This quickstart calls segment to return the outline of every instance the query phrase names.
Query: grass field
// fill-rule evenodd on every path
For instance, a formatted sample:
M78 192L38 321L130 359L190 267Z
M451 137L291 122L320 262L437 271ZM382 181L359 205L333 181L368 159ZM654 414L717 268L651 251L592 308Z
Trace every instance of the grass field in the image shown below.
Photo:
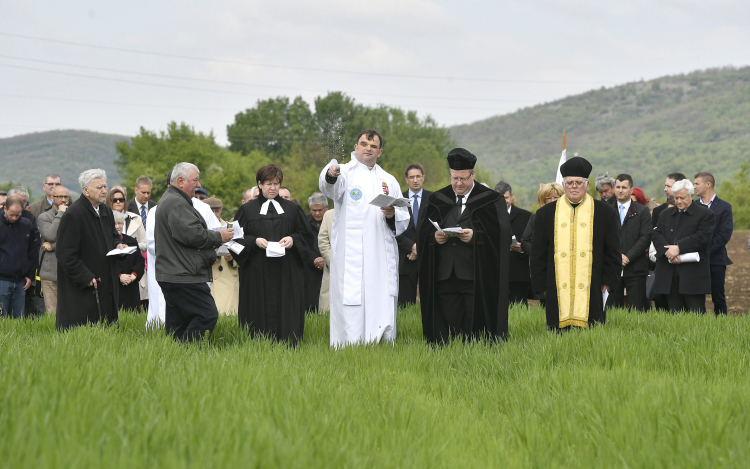
M245 337L233 318L221 318L210 343L195 347L176 343L159 331L145 331L143 315L122 314L118 327L84 327L62 334L55 332L53 317L32 321L0 320L0 459L2 467L586 467L747 467L750 463L750 326L748 318L611 312L607 326L560 335L546 332L542 310L512 309L509 342L499 345L456 343L438 350L423 343L418 308L400 311L397 346L379 345L333 351L328 348L328 317L308 317L305 339L297 349Z

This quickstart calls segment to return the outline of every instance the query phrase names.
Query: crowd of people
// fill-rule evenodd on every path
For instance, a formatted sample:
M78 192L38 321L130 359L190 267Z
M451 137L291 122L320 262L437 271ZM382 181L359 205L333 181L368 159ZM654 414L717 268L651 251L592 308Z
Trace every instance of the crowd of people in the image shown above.
M376 163L383 155L384 138L374 129L359 134L349 163L333 160L320 171L318 191L308 197L309 216L283 183L283 169L271 163L258 169L254 183L241 194L242 205L234 215L223 214L223 203L200 184L200 169L189 162L178 163L166 176L167 190L156 205L151 199L153 181L147 176L136 179L132 200L124 186L107 187L107 174L101 169L86 170L78 177L82 195L74 203L59 174L48 174L43 181L44 198L30 205L28 191L20 186L0 195L0 305L3 315L16 318L53 313L59 330L96 322L114 323L122 309L147 313L147 327L162 327L177 340L199 341L212 331L220 314L237 316L241 329L293 345L304 338L305 313L330 311L330 345L335 348L352 344L396 341L398 306L420 304L424 337L429 343L444 344L455 338L507 338L509 304L538 300L546 310L547 327L558 332L605 322L609 307L706 313L706 295L710 293L716 315L728 313L724 288L728 259L726 247L733 231L732 206L716 196L714 175L701 171L691 180L677 171L666 176L664 192L668 200L661 206L648 199L629 174L602 174L594 179L599 201L588 193L592 164L577 155L559 166L562 182L542 183L537 193L538 209L534 214L516 206L511 183L502 181L492 189L474 180L477 157L463 147L448 153L450 184L432 193L424 188L426 173L418 161L405 167L403 193L397 178Z

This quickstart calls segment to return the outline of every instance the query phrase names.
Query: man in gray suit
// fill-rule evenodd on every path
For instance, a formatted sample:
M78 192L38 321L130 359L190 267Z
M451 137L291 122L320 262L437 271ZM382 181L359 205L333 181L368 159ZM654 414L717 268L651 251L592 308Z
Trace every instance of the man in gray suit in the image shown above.
M39 275L42 285L43 297L46 311L55 315L57 307L57 261L55 249L59 224L69 205L70 198L68 189L60 185L55 187L52 193L53 204L51 209L41 214L37 220L38 228L42 240Z

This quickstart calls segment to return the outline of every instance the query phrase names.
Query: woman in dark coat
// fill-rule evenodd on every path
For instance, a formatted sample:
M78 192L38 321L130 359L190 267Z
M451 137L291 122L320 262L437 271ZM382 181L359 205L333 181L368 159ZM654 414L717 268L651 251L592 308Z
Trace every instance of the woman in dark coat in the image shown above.
M298 205L282 198L278 194L283 175L281 168L276 165L266 165L258 170L256 179L260 190L259 197L246 203L235 214L235 221L244 231L244 238L237 241L245 247L242 253L234 256L239 265L240 292L238 313L240 327L247 327L252 336L260 334L272 337L278 341L284 341L293 346L303 337L305 305L304 298L304 264L311 260L311 247L315 241L309 231L304 213ZM277 243L284 253L282 257L269 257L269 243Z
M118 285L119 299L119 310L126 310L141 311L141 306L139 282L143 276L145 268L145 261L139 249L135 252L125 256L119 256L118 265L119 281ZM113 212L115 221L115 227L120 236L120 243L130 246L138 247L138 243L136 239L123 233L126 218L125 214L118 212Z
M58 304L56 318L56 326L59 331L72 327L102 321L110 324L118 319L117 276L117 259L105 255L119 244L119 236L115 230L112 210L104 204L107 195L106 174L103 170L88 170L83 172L79 178L82 188L83 195L69 207L60 222L57 239L56 252L58 263ZM95 284L99 302L95 292Z

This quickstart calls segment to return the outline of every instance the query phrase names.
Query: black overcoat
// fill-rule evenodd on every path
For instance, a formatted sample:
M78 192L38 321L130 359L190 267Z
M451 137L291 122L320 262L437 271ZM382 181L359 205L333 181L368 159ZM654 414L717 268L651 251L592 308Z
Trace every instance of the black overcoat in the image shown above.
M614 207L618 218L617 223L620 231L621 253L627 256L630 262L623 270L623 277L629 277L644 276L648 275L649 265L648 252L651 241L653 229L651 216L648 208L632 200L626 213L624 223L621 224L619 218L619 208L615 199Z
M244 204L235 215L235 221L243 228L244 238L236 241L245 246L241 254L233 256L238 263L240 286L238 313L240 328L247 327L251 335L263 334L294 345L303 338L305 305L304 296L304 265L311 257L312 248L316 243L309 230L305 214L297 204L277 196L276 200L285 213L278 214L273 204L269 204L267 215L260 215L261 206L267 200L261 193L257 198ZM270 242L277 242L288 235L293 239L293 248L287 249L283 257L267 257L266 250L259 248L256 243L256 238L263 238Z
M119 309L132 310L138 310L141 306L139 282L143 276L145 268L145 261L140 249L135 252L125 256L118 256L118 275L123 274L136 274L136 279L128 285L123 285L118 278L117 283L118 287ZM123 233L121 243L130 246L138 246L137 239Z
M433 193L424 189L423 188L421 197L417 225L415 228L412 207L408 207L410 218L408 226L400 235L396 237L399 251L399 275L406 275L414 272L418 270L418 260L412 261L408 260L407 256L411 251L414 244L417 243L418 231L425 219L426 209L429 204L429 196ZM401 192L404 198L409 199L410 194L409 190Z
M115 228L112 210L104 204L99 204L99 216L90 202L86 197L80 197L67 210L59 225L55 252L58 260L56 326L58 330L100 321L111 323L118 319L118 278L117 259L105 255L119 244L120 238ZM101 280L98 287L101 316L97 307L94 288L88 285L94 277Z
M500 194L479 184L475 183L464 210L469 210L473 233L472 241L474 256L474 309L470 334L476 337L500 338L505 339L508 333L509 259L511 232L505 201ZM420 226L418 239L419 285L424 338L431 343L438 343L441 339L441 334L434 330L434 324L436 293L434 280L437 267L437 243L435 239L436 228L427 219L433 220L441 226L451 210L457 207L453 189L450 185L430 195L425 212L425 221ZM420 207L420 219L423 217Z
M515 282L530 282L529 251L522 252L510 251L510 265L509 269L510 275L510 281ZM532 214L528 211L512 205L509 217L512 233L520 243L524 233Z
M318 307L321 286L323 274L323 270L315 267L314 263L315 259L322 256L319 250L317 241L309 249L310 258L304 261L305 265L304 273L305 291L305 309L309 311L316 311ZM320 228L310 213L306 218L308 224L308 228L315 241L316 241Z
M679 294L711 294L711 283L709 250L711 246L715 220L713 211L693 201L681 215L676 206L668 208L661 213L657 226L653 232L653 242L657 255L654 288L654 292L658 294L670 294L673 273L677 271L679 275ZM665 255L667 250L664 246L677 244L681 254L699 252L701 262L677 264L670 264Z
M619 226L618 213L602 201L592 199L594 203L593 252L590 292L589 323L605 323L607 314L603 310L602 285L607 285L612 293L619 284L622 268L622 261L620 249ZM559 308L555 275L554 250L554 226L557 203L550 203L536 210L531 252L531 267L532 287L535 294L540 294L546 291L546 315L548 328L556 330L559 326Z

